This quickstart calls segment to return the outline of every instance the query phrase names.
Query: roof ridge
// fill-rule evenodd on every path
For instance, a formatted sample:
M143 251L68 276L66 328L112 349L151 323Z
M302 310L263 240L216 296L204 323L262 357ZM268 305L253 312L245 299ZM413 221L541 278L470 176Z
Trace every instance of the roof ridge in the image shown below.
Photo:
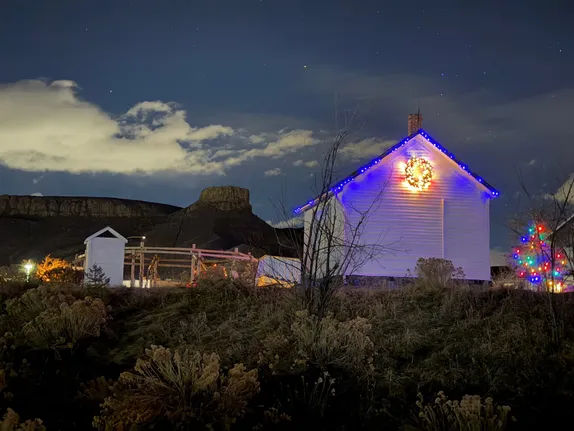
M491 192L491 197L497 197L500 193L492 186L481 177L469 170L467 165L458 160L456 157L421 128L400 141L396 144L389 148L379 156L364 166L356 170L344 179L338 182L334 186L330 186L328 191L319 196L309 201L304 205L295 209L294 212L299 213L313 207L316 203L333 195L342 190L344 186L380 162L386 157L406 144L420 134L424 138L433 145L440 151L456 163L463 170Z

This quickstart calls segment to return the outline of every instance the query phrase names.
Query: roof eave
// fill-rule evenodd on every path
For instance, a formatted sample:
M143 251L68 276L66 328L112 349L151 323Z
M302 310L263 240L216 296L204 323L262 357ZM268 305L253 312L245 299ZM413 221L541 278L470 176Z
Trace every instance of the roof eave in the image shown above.
M500 193L492 186L481 177L469 170L468 166L459 161L456 157L429 135L422 128L403 139L388 149L378 157L374 159L368 164L360 168L334 186L330 187L328 191L308 202L304 205L295 209L293 213L299 214L312 208L317 204L343 190L344 186L371 168L379 163L387 156L401 147L420 134L424 138L458 165L463 170L468 173L471 177L485 188L491 198L499 197Z

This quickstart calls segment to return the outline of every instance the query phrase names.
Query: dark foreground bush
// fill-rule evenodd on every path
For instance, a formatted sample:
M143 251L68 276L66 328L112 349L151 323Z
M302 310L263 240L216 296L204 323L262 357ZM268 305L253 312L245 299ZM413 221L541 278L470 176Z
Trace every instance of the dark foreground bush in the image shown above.
M243 416L249 401L259 390L257 370L247 371L241 363L225 372L221 371L219 358L215 353L204 354L188 349L172 351L161 346L153 346L146 351L146 357L138 359L135 369L135 373L125 372L120 375L119 379L112 387L112 396L105 399L101 416L95 417L94 426L105 430L128 429L133 425L169 424L173 427L184 425L199 427L218 427L226 429L239 418Z

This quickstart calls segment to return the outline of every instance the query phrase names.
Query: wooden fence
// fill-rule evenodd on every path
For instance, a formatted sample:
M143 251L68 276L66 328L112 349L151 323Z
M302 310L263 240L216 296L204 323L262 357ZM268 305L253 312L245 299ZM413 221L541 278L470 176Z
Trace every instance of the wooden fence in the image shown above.
M255 275L258 260L250 254L241 253L236 249L231 251L200 249L194 245L190 248L170 247L125 247L124 268L129 270L130 287L136 287L136 280L139 287L158 287L162 285L178 285L185 284L192 286L201 278L208 276L216 268L220 269L219 276L235 278L246 278L248 282L255 283ZM174 276L174 271L180 271L179 276Z

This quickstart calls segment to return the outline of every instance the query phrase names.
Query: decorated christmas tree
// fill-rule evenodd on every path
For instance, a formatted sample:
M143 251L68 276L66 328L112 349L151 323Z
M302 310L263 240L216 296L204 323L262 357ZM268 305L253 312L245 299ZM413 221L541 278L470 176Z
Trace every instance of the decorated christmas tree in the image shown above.
M567 273L566 268L567 263L565 254L552 240L548 241L549 232L543 223L536 223L529 226L528 234L521 237L521 245L514 248L513 256L518 276L523 279L529 282L531 286L540 291L545 290L556 292L561 292L564 288L564 279Z

